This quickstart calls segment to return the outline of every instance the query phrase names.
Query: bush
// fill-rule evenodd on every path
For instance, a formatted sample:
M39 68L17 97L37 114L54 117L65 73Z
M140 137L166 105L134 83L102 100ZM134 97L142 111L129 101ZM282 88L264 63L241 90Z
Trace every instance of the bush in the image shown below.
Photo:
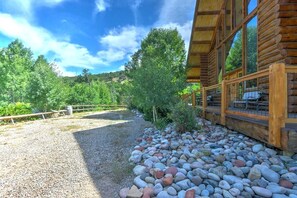
M195 118L195 112L193 108L189 106L184 102L180 102L176 104L172 110L171 116L170 116L174 123L177 131L182 133L186 131L190 131L197 128L197 122Z
M32 113L32 109L30 104L29 103L25 103L17 102L18 103L4 104L4 103L0 105L0 116L6 116L17 115L30 114Z
M156 128L160 130L162 130L166 128L166 127L170 122L170 120L168 118L164 117L163 118L159 118L155 123Z

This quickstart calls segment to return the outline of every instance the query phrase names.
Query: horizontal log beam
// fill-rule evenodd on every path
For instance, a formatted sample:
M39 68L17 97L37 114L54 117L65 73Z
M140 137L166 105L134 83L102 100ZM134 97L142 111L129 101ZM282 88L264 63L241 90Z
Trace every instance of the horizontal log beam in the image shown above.
M209 40L206 40L202 41L192 41L192 44L211 44L211 41Z
M214 31L215 29L215 27L197 27L196 26L195 31Z
M213 10L211 11L199 11L198 10L197 15L219 15L221 12L221 10Z

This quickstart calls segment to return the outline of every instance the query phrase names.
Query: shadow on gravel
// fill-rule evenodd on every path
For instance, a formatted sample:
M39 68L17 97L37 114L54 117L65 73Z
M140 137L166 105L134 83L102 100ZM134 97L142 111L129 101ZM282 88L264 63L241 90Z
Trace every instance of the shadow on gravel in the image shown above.
M131 150L135 144L135 138L139 137L141 130L149 125L148 123L139 118L133 118L131 113L127 111L120 111L115 112L109 112L97 115L87 116L85 118L93 119L128 120L118 124L113 124L103 127L73 133L73 134L81 149L82 154L89 173L92 178L93 182L101 196L104 198L118 197L118 193L121 188L131 186L133 179L133 167L128 163L128 159L130 156Z

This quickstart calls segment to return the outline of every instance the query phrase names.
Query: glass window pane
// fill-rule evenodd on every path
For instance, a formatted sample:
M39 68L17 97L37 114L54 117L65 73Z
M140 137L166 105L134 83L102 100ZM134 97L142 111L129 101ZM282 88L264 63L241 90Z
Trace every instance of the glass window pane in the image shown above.
M216 44L220 44L223 39L224 39L223 34L223 26L221 21L221 24L218 28L218 43Z
M232 14L231 9L231 2L233 1L229 0L227 2L225 14L225 35L224 35L225 37L230 36L228 35L232 32L231 31L232 20L231 15L232 17L231 12Z
M247 13L250 14L257 6L257 2L258 4L257 0L247 0L247 9L248 7Z
M247 25L247 60L247 74L249 74L257 71L257 16L255 16Z
M234 23L235 27L241 23L243 18L242 13L242 0L235 0L234 3L235 3L234 8Z
M226 73L227 73L236 69L242 67L242 32L241 30L237 32L234 37L227 41L225 47L226 52L225 59L225 69Z

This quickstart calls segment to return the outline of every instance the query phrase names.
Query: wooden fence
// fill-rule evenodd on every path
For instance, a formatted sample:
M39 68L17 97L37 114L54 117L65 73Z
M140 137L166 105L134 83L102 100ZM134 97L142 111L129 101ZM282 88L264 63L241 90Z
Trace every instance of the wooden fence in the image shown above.
M128 107L125 105L71 105L73 109L72 108L73 112L77 112L92 111L99 109L111 109L124 108Z
M6 116L0 117L0 121L11 121L11 123L15 124L15 120L24 118L35 117L41 117L42 119L46 119L46 116L57 114L58 115L66 115L64 114L68 111L66 110L58 110L60 111L43 112L30 114L18 115L10 116ZM97 108L104 109L114 109L121 108L125 108L128 106L122 105L72 105L73 111L74 112L93 111L99 109Z
M51 115L56 114L61 115L59 114L65 115L65 112L68 110L58 110L60 111L45 112L30 114L19 115L9 116L0 117L0 121L10 120L14 125L15 121L15 119L25 118L41 116L43 120L44 118L45 120L45 116L47 115Z

